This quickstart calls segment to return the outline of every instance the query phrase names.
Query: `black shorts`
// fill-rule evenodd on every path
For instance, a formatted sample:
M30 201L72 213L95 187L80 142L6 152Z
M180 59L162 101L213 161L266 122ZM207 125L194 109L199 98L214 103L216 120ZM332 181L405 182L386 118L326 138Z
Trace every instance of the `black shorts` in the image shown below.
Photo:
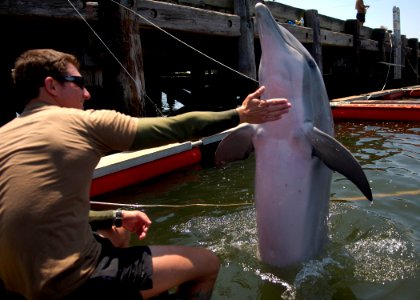
M356 15L356 19L362 23L366 22L365 21L365 13L357 13Z
M95 234L95 238L102 244L102 249L96 269L87 281L81 286L64 299L66 300L75 299L134 299L142 299L140 291L153 288L152 277L152 258L150 248L146 246L137 246L126 248L115 248L110 241Z

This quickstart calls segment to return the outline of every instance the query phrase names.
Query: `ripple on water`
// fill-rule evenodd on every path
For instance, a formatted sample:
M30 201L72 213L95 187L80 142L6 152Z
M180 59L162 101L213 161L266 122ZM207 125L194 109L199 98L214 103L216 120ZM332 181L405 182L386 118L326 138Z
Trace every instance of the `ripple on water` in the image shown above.
M420 277L420 232L418 228L420 214L418 177L420 168L420 125L405 124L386 124L370 125L346 123L338 125L337 138L347 146L360 162L365 170L374 194L373 205L366 201L352 201L364 199L351 182L334 172L331 192L337 200L344 200L348 202L332 202L330 211L329 234L331 241L319 257L287 270L281 270L265 265L258 260L257 236L254 206L229 208L223 207L216 208L150 209L151 217L158 226L154 226L149 237L156 244L170 244L201 245L215 251L221 259L222 266L212 299L318 299L418 299L420 288L418 281ZM144 203L161 203L170 199L171 203L181 204L195 201L214 204L248 202L253 198L254 161L249 159L241 163L237 162L221 169L205 169L178 180L170 189L160 186L148 196L141 192Z
M415 277L419 267L419 263L416 257L415 247L406 236L407 232L399 229L391 220L360 209L344 203L333 203L331 211L331 235L332 243L329 247L329 251L334 251L335 248L341 248L353 261L353 275L355 280L359 281L375 283L385 283L401 279L410 278Z
M265 284L278 286L277 294L284 299L303 299L309 297L329 298L349 294L353 295L352 284L384 284L408 278L415 278L419 266L413 245L406 239L403 232L399 231L391 221L363 210L348 203L331 203L330 230L331 242L319 258L306 262L293 269L292 274L266 266L258 260L257 249L257 236L254 207L250 207L239 209L231 213L220 216L204 216L193 218L186 222L172 226L172 230L178 233L193 235L200 244L214 251L222 258L224 273L234 272L229 276L237 285L251 293L255 289L263 289ZM227 293L222 283L218 293ZM244 272L252 275L244 276Z

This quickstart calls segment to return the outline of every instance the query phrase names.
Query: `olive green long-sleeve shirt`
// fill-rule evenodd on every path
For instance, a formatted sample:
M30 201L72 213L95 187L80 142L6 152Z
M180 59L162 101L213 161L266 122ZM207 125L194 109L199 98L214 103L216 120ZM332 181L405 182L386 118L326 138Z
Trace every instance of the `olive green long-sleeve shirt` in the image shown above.
M111 228L114 223L115 214L115 210L108 210L100 211L90 210L89 213L89 222L93 230L106 229Z
M130 150L135 150L155 147L166 144L176 142L182 142L196 139L218 133L238 125L240 120L238 113L235 109L219 112L192 112L172 117L146 118L138 118L138 129Z
M239 121L239 116L235 109L221 112L192 112L172 117L148 118L138 118L138 129L134 140L131 149L135 150L154 147L172 142L182 142L191 139L196 139L204 136L208 136L238 125ZM96 211L91 210L89 214L89 222L94 230L110 228L112 226L114 218L114 210Z

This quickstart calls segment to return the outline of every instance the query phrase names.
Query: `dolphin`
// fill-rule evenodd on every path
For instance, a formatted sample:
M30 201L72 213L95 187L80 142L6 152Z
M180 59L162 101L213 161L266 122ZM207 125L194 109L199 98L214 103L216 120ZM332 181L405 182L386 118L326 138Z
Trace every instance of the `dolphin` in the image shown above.
M255 151L255 200L257 224L259 257L263 262L279 267L286 267L318 256L328 240L327 227L332 171L338 171L354 183L368 199L372 201L372 193L366 177L360 165L347 148L333 138L334 132L332 113L322 75L315 61L302 44L287 30L277 23L266 6L258 2L255 7L256 20L262 52L259 69L259 83L267 88L260 99L279 98L287 98L292 104L290 111L279 120L257 125L248 124L235 129L220 142L215 153L215 163L219 165L234 160L246 158L251 151Z

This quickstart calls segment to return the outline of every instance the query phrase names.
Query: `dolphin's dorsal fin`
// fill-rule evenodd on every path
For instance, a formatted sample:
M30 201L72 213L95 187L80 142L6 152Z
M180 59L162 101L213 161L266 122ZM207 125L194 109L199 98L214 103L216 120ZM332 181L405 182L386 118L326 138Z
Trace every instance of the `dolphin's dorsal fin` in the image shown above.
M366 176L359 163L347 148L334 138L315 127L310 130L307 133L316 156L328 166L331 170L336 171L345 176L357 186L367 199L372 200L372 193Z
M222 165L234 161L246 159L254 150L252 142L252 138L254 134L255 130L254 126L250 124L246 124L241 126L234 130L221 141L218 146L216 150L214 158L216 165Z

